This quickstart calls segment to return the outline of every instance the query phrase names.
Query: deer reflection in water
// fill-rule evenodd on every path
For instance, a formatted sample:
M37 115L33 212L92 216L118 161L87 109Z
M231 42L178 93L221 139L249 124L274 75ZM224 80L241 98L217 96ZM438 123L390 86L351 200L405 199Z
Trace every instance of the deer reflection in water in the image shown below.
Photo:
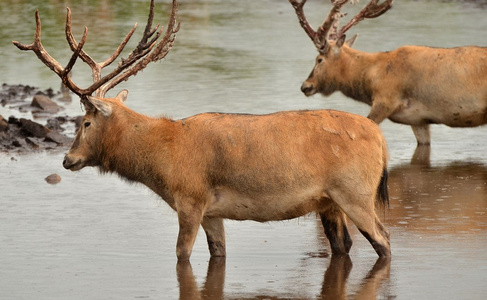
M389 188L391 200L386 223L403 227L407 225L407 230L430 231L434 228L434 232L452 233L465 232L475 233L487 229L487 221L485 217L487 210L487 165L476 162L451 162L450 164L437 166L410 164L401 165L391 168L389 174Z
M346 299L353 294L355 299L376 299L378 291L390 279L390 257L379 257L362 281L359 290L347 293L347 281L353 266L351 259L348 255L332 255L329 265L324 274L322 288L319 295L311 299L342 299ZM271 299L275 300L284 299L310 299L301 295L275 293L279 295L260 294L252 292L244 293L238 293L238 295L225 295L224 290L226 262L224 257L213 257L209 260L207 275L203 287L199 289L189 261L179 261L177 264L177 277L179 285L180 295L180 300L209 299Z

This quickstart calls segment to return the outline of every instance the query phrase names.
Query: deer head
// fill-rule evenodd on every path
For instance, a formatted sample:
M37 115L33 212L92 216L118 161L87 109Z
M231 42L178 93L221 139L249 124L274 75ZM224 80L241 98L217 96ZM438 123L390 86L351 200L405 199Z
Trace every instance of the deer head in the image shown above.
M381 0L372 0L344 26L338 29L339 20L347 14L341 12L341 9L349 0L331 0L332 6L327 17L317 30L314 30L307 20L305 16L303 8L307 0L288 0L294 8L301 26L313 42L319 53L313 70L301 88L303 92L308 96L312 95L317 92L328 95L337 90L334 78L340 75L341 59L340 57L342 45L346 45L351 47L357 36L356 35L347 41L345 33L353 26L366 18L375 18L380 16L392 7L393 0L387 0L381 4L377 3ZM319 90L312 81L315 76L320 76L322 81L329 81L325 84L321 86ZM352 4L355 1L351 0Z
M116 68L105 76L101 74L102 69L111 64L121 53L135 31L137 24L130 30L113 54L103 62L96 62L82 49L85 43L88 31L86 27L79 43L75 40L71 30L71 10L67 9L65 32L67 41L73 53L65 68L44 49L41 40L41 24L38 11L35 12L36 28L34 42L28 46L13 40L14 45L20 49L33 51L42 62L60 77L64 85L80 97L86 112L80 128L70 149L63 162L65 168L75 171L87 166L95 166L100 165L99 152L100 143L104 136L110 135L109 130L117 126L112 116L115 107L122 107L128 93L127 89L120 92L115 98L109 99L105 98L106 92L146 67L150 63L163 59L168 53L172 47L177 33L180 27L177 21L177 0L173 0L170 20L163 36L163 28L157 25L152 29L152 24L154 13L154 0L151 0L150 9L147 23L142 37L135 49L126 58L122 58ZM80 88L72 80L69 73L79 57L91 68L93 77L93 84L86 88Z

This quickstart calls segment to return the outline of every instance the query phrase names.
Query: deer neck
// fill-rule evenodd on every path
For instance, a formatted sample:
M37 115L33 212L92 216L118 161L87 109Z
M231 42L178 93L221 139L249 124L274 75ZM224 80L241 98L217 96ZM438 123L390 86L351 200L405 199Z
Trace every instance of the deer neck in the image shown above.
M164 170L164 164L168 162L170 154L171 144L175 135L174 131L176 128L172 120L164 118L151 118L132 111L121 113L114 113L109 127L104 134L103 144L100 157L100 169L104 172L111 172L116 173L123 178L128 180L142 183L154 190L158 186L160 188L165 180L161 170ZM163 191L155 191L159 194Z
M377 54L364 52L353 49L347 46L343 46L341 54L342 57L341 70L342 75L340 79L339 90L346 96L358 101L371 105L372 101L372 91L369 82L368 74L375 61L377 60Z

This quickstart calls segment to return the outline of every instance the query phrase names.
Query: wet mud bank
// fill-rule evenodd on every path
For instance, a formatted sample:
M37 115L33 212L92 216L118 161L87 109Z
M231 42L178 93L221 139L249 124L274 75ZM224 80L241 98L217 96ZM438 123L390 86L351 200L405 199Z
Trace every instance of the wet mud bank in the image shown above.
M65 91L61 91L55 92L51 89L43 90L27 85L14 85L2 84L0 92L0 103L2 107L7 108L7 112L16 111L23 113L26 117L17 117L13 115L0 115L0 152L9 153L25 154L37 151L48 150L60 150L67 149L72 142L74 134L79 126L81 116L71 117L63 114L65 104L71 101L69 94Z

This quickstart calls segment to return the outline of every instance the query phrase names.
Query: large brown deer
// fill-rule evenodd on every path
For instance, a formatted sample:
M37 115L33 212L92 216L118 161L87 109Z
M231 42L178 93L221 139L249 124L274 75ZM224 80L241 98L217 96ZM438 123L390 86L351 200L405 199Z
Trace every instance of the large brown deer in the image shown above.
M392 0L387 0L379 5L379 0L372 0L344 26L338 29L338 20L345 15L339 11L349 0L331 0L332 8L327 18L316 31L310 26L304 14L303 7L307 0L289 0L295 10L302 27L318 49L319 53L313 70L300 88L307 97L317 93L327 96L340 90L344 95L372 106L368 117L379 124L387 118L394 122L411 125L419 145L430 145L429 124L442 124L452 127L473 127L487 124L487 48L474 46L462 47L448 49L416 46L405 46L389 52L365 53L351 48L356 36L347 42L345 32L354 25L366 18L374 18L380 16L392 6Z
M143 183L161 197L177 212L179 224L176 252L179 260L189 260L200 224L206 232L209 249L212 256L225 256L225 241L223 219L266 221L292 219L313 212L319 213L333 253L347 254L352 243L346 227L346 214L356 224L380 256L390 256L389 234L375 214L375 203L388 203L387 186L387 153L385 141L377 125L364 117L330 110L280 112L263 116L238 114L204 113L180 120L144 116L129 109L123 103L128 93L124 89L114 98L104 98L105 92L154 61L166 55L173 43L175 34L179 27L176 23L176 1L174 1L169 26L162 40L156 46L156 40L162 33L151 29L153 2L147 27L141 42L128 58L122 60L118 68L102 78L99 71L108 63L96 64L82 49L86 36L86 30L80 43L76 42L71 34L69 9L65 34L74 53L65 69L43 49L40 39L40 19L36 12L37 26L35 40L31 46L13 42L21 49L34 51L44 63L58 74L71 90L80 96L86 112L73 144L64 159L63 166L73 171L89 166L98 167L101 172L113 172L130 181ZM95 79L93 85L86 89L81 89L72 82L67 74L78 56L92 67ZM120 46L110 60L120 54ZM133 32L132 30L122 44L124 45Z

